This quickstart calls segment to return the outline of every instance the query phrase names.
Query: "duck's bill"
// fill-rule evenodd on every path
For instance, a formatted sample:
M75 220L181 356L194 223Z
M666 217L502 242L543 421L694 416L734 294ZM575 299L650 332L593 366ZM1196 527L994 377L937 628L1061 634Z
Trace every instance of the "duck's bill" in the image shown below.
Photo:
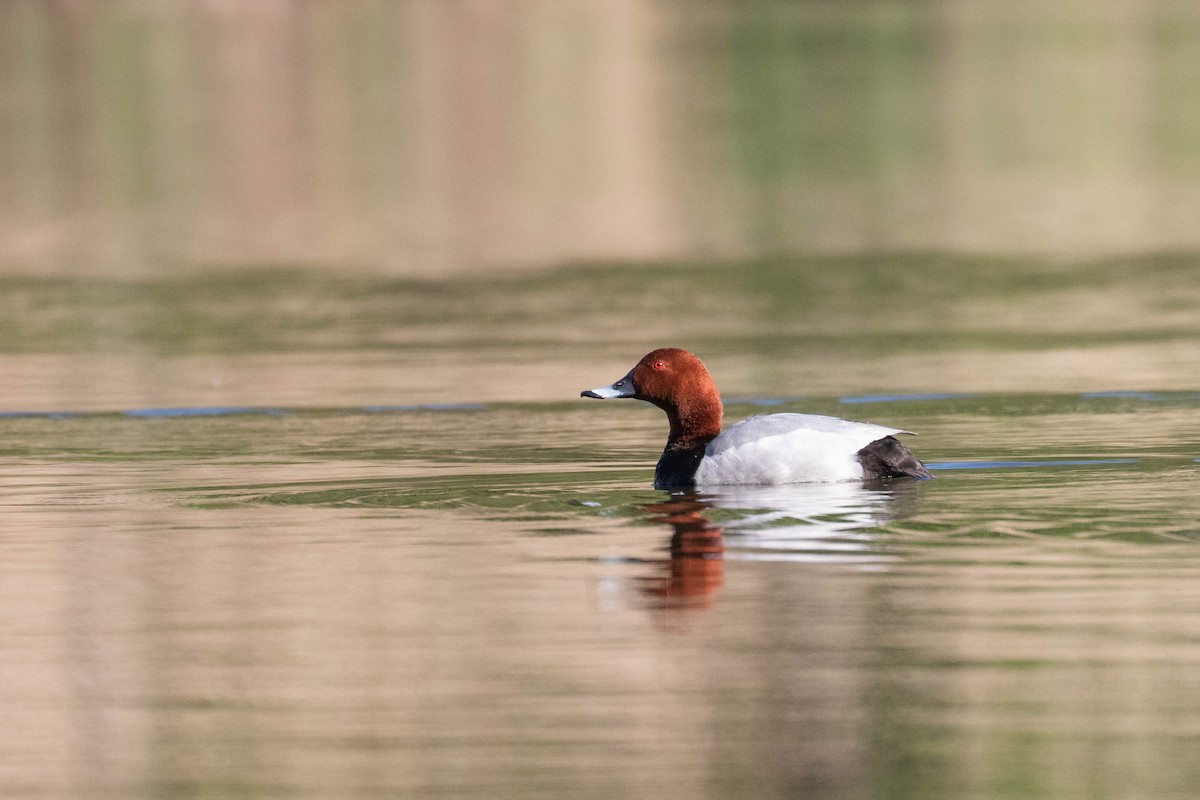
M611 385L581 392L581 397L600 399L611 399L632 397L636 395L636 390L633 388L632 372Z

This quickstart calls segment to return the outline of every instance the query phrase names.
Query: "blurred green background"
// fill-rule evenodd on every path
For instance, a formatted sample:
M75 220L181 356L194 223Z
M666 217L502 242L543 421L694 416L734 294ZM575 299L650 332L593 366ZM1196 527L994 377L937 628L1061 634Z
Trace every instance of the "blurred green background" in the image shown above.
M0 269L9 274L149 277L220 266L297 265L423 277L589 261L727 259L785 255L931 251L1080 260L1103 255L1196 250L1200 237L1200 4L1181 1L795 0L411 0L255 0L3 0L0 11Z

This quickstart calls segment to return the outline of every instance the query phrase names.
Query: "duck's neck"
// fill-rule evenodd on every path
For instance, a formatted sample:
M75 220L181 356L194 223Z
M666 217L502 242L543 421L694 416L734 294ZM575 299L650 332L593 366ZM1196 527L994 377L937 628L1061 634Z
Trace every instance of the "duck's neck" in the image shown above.
M694 484L694 475L704 455L705 447L721 432L722 405L718 395L714 392L684 406L664 408L669 418L670 429L666 446L656 467L655 488L669 488L690 486Z
M707 405L694 408L672 409L667 411L670 426L667 444L667 449L691 449L698 446L702 448L721 432L722 408L719 399L714 406Z

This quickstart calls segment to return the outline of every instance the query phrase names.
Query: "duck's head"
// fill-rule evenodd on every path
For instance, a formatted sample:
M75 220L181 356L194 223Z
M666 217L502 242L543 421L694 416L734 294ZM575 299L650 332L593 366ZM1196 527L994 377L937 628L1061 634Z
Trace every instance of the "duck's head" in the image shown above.
M676 348L659 348L647 354L623 377L611 385L581 392L582 397L601 399L631 398L647 401L666 411L672 422L673 431L682 422L684 430L699 427L709 431L714 427L719 432L722 409L719 393L709 372L700 359L688 351Z

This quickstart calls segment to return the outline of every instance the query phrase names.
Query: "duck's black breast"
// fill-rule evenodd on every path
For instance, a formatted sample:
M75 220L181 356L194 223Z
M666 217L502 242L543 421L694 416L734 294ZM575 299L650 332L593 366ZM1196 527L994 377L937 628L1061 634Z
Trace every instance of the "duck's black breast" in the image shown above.
M654 487L657 489L689 488L695 484L695 474L706 450L702 446L698 448L688 448L668 447L663 453L656 466Z

